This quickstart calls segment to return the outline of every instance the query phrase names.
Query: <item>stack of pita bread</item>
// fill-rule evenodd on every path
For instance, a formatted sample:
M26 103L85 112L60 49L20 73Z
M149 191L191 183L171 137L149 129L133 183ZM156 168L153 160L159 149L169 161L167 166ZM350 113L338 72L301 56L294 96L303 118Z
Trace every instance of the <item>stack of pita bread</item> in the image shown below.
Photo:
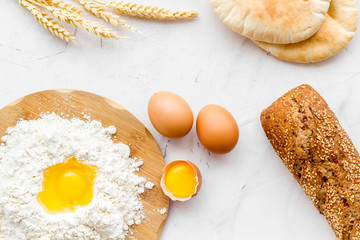
M316 62L324 60L336 54L344 48L354 36L357 22L357 9L356 0L210 0L211 4L219 18L229 27L240 34L249 38L257 45L274 56L280 59L293 62L306 63Z

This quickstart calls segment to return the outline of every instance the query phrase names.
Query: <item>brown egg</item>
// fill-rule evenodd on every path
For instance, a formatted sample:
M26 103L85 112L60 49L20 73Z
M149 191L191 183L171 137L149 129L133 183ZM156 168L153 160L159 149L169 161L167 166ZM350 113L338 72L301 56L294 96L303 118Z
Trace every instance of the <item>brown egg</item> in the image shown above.
M200 171L197 166L193 163L189 161L185 160L176 160L166 165L164 169L160 184L164 192L168 197L174 201L186 201L196 196L200 189L202 184L202 176Z
M193 116L192 111L190 107L184 99L177 95L173 93L165 91L161 91L154 94L150 99L148 105L148 112L150 120L155 129L161 134L167 137L172 138L179 138L184 136L191 130L193 123Z
M197 117L196 126L197 134L200 141L208 150L215 153L222 154L230 152L236 145L238 141L239 134L239 130L236 121L232 115L224 108L218 105L211 104L202 108L199 113Z

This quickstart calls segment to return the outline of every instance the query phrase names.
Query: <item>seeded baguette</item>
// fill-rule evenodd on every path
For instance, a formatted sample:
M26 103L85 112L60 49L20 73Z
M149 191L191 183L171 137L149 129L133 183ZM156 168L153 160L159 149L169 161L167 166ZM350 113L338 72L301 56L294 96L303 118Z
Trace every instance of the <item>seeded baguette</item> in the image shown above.
M360 240L360 157L349 137L341 126L336 116L330 109L324 99L309 85L303 85L291 90L277 100L270 106L262 111L260 118L262 126L274 149L320 213L324 215L339 240Z

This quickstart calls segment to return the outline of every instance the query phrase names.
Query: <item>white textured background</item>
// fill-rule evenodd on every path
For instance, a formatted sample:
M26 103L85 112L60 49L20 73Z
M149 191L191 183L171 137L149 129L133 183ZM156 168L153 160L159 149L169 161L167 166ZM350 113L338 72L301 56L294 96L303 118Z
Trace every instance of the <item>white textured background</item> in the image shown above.
M197 164L203 174L203 187L198 196L185 203L172 203L168 219L161 240L222 239L276 240L335 240L334 235L323 216L320 216L272 149L263 132L259 120L260 111L288 90L303 83L309 83L323 95L356 145L360 147L360 42L358 36L338 55L322 63L307 65L293 64L281 61L269 56L246 39L234 33L221 23L213 12L207 0L142 0L143 3L174 9L191 9L199 11L200 18L193 21L170 23L127 18L128 22L142 31L141 35L121 30L121 34L130 36L130 39L117 41L103 40L79 30L76 34L78 45L63 43L44 30L27 11L19 6L17 0L0 0L0 103L1 107L27 94L46 89L71 88L89 91L108 97L125 107L143 122L153 134L168 162L178 159L188 159ZM240 127L240 137L238 145L234 151L226 155L209 154L198 142L194 128L188 136L178 140L170 140L157 133L151 125L147 115L147 101L153 93L160 90L173 91L186 99L191 106L195 116L202 107L211 103L222 105L234 115Z

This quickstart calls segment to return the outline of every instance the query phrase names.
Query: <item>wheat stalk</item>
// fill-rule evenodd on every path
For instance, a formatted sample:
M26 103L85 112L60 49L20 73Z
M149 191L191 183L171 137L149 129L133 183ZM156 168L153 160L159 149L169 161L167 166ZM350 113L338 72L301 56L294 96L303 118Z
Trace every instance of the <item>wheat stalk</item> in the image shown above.
M76 0L78 3L82 5L85 10L98 17L103 19L111 24L115 26L120 26L131 29L132 30L136 32L140 32L137 29L127 24L126 24L124 20L121 20L119 16L107 11L104 7L92 2L84 0Z
M55 21L42 11L40 8L26 0L20 0L19 2L21 6L25 7L35 18L43 27L49 31L55 36L59 37L67 42L71 41L75 42L74 39L75 39L73 35L65 28L57 22Z
M125 3L121 1L119 2L112 1L108 2L102 2L97 0L93 0L96 2L104 5L115 10L116 11L121 14L137 17L153 19L160 20L177 20L195 18L198 16L198 13L194 11L176 11L166 10L162 8L147 6L140 5L135 3Z
M40 24L54 35L68 42L71 41L75 42L74 37L69 31L42 11L43 8L48 11L56 18L60 21L73 25L74 27L84 29L89 32L105 38L122 38L110 29L104 27L96 22L91 22L82 15L82 10L75 6L62 0L19 0L20 5L26 8L35 18ZM161 20L177 20L197 17L199 13L192 11L183 12L179 11L171 11L160 8L140 5L136 4L112 1L108 2L103 2L99 0L75 0L87 11L96 16L103 19L113 25L125 27L137 32L137 29L127 24L117 15L107 11L105 7L111 8L121 14L132 16Z
M117 39L120 38L116 33L109 29L105 28L99 24L94 22L91 22L79 14L67 11L66 10L34 2L34 0L26 0L34 3L32 4L37 4L37 5L45 8L55 17L61 21L65 22L72 25L77 28L84 29L89 32L95 34L104 38L113 38Z

